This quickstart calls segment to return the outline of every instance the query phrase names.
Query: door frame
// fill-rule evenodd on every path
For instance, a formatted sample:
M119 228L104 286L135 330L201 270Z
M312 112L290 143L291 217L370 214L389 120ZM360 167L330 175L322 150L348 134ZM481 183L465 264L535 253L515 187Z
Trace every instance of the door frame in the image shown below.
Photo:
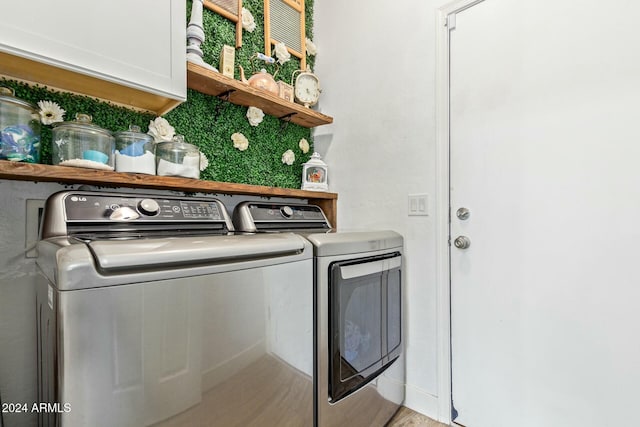
M450 28L455 28L455 15L484 1L485 0L457 0L439 8L436 15L436 206L437 206L435 222L436 228L436 248L437 314L437 341L438 421L452 424L452 375L451 352L451 307L450 216L450 51Z

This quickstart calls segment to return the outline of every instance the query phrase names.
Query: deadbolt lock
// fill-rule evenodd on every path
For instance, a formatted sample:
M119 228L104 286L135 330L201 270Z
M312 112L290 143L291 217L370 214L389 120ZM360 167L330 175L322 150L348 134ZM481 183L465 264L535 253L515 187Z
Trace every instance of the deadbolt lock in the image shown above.
M466 220L469 218L470 214L470 210L466 208L462 207L457 210L456 214L459 220Z

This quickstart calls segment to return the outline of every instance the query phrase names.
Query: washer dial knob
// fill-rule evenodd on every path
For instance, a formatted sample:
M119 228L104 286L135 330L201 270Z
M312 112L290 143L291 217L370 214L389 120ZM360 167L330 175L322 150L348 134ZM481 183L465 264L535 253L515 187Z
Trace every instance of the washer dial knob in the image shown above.
M280 211L281 211L281 214L286 218L290 218L292 217L294 213L293 209L289 206L283 206Z
M155 200L151 199L142 199L138 204L138 210L143 214L147 216L153 216L157 215L160 211L160 206Z

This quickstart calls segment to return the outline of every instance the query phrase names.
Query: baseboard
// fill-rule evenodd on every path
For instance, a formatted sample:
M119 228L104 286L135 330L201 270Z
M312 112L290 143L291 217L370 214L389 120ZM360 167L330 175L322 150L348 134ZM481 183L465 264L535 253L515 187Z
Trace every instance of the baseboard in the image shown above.
M439 401L438 397L407 383L406 388L406 393L404 406L405 406L432 419L446 424L450 424L450 418L448 414L439 414Z

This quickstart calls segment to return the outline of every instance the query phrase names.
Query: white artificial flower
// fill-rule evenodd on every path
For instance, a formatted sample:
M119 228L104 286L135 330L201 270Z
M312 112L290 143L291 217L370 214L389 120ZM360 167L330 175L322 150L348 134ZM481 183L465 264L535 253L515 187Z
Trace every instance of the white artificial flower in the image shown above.
M290 149L283 153L282 158L282 163L289 165L289 166L293 164L295 160L295 155L293 151Z
M234 147L235 148L241 151L243 151L247 149L249 144L249 142L247 138L241 133L234 133L231 137Z
M263 121L264 115L263 111L260 109L256 107L249 107L247 111L246 116L251 126L257 126Z
M256 26L254 18L250 11L243 7L241 16L242 22L242 27L249 32L253 32L255 30Z
M302 138L299 142L299 147L304 154L308 153L310 146L308 142L305 138Z
M317 53L317 48L313 41L308 38L306 38L305 42L306 46L306 50L308 55L315 56Z
M150 120L149 129L147 133L153 137L156 143L166 141L171 141L175 134L175 129L169 124L167 120L161 117L157 117L155 120L151 121Z
M209 165L209 161L205 154L201 152L200 153L200 168L199 166L200 171L204 171L207 167Z
M276 44L274 49L277 60L277 62L281 65L285 63L289 60L291 56L286 47L284 43L281 42Z
M40 100L37 104L40 109L39 113L42 124L49 125L56 122L62 122L64 118L65 110L60 107L57 103L50 101L44 101Z

